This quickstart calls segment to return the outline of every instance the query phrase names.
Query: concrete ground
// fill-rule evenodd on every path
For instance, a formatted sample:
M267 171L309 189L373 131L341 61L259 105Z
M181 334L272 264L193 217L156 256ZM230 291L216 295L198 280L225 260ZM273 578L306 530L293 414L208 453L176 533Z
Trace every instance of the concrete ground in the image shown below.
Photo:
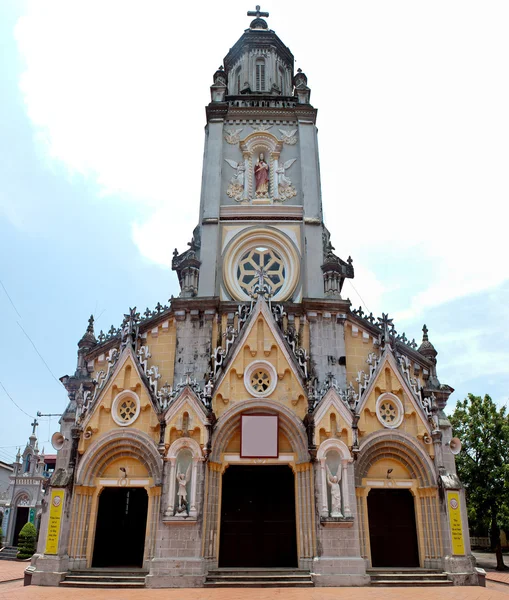
M292 588L222 589L169 589L113 590L43 587L33 586L23 587L23 572L30 562L0 561L0 600L186 600L406 600L410 597L414 600L509 600L509 573L492 572L493 564L489 555L483 553L478 559L481 567L489 569L486 588L475 587L425 588L316 588L298 589Z

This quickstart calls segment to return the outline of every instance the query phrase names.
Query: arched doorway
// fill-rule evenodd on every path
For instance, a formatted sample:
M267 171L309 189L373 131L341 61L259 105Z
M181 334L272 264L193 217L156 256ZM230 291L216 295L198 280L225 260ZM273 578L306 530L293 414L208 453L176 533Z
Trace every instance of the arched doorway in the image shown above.
M309 569L316 552L314 497L314 476L307 445L307 435L301 420L289 409L274 401L266 399L245 400L224 413L217 422L212 442L212 451L207 464L207 482L205 498L204 555L210 565L221 566L231 565L235 562L245 567L255 567L265 560L265 565L281 567L285 564ZM278 415L279 436L277 457L267 458L247 458L240 454L240 439L241 416L250 414L260 416ZM246 544L236 534L242 527L258 536L254 547L266 547L271 531L278 531L285 540L277 557L263 559L248 549L242 558L234 557L235 548L241 548ZM247 523L235 523L235 512L241 502ZM244 532L243 536L246 541L248 536Z
M117 487L103 489L100 495L97 518L92 567L142 567L143 563L148 503L148 496L145 488L128 488Z
M29 507L25 506L18 506L16 509L16 516L13 537L13 545L18 547L19 540L19 536L20 532L24 525L28 522L29 518Z
M371 489L367 499L368 509L369 531L372 567L419 567L419 558L415 512L413 496L409 490L387 489Z
M221 532L219 562L219 567L297 567L296 521L295 516L295 482L293 472L289 466L269 465L236 465L229 466L223 476L222 487L221 520Z
M356 467L356 491L359 520L359 530L362 556L368 560L373 568L383 568L418 567L435 568L441 555L441 543L439 527L440 519L438 503L438 489L433 463L430 457L414 438L405 432L389 430L374 432L362 442Z

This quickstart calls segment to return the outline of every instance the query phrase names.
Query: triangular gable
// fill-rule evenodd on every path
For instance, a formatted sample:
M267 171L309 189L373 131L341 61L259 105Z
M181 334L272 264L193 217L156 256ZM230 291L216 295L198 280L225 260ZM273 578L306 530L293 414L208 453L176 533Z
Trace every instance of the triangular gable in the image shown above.
M129 344L121 353L114 367L107 376L107 381L103 388L99 393L92 406L88 410L83 423L83 430L85 430L87 425L90 421L97 410L106 394L110 391L111 387L117 376L125 365L128 360L130 359L140 382L146 391L155 412L157 412L153 399L152 391L147 383L146 377L140 367L139 362L131 346Z
M428 419L423 409L419 400L416 396L414 392L404 378L399 366L390 347L387 345L364 393L360 403L357 409L357 413L361 414L378 380L380 375L388 364L399 382L402 388L412 403L417 413L420 417L428 432L431 431Z
M261 314L279 346L292 372L304 389L303 374L293 354L290 350L281 330L276 323L272 314L267 304L260 295L251 313L234 343L222 367L222 371L216 382L215 389L217 390L223 381L229 368L243 348L248 337L251 333L257 321L258 316Z
M345 422L351 427L353 420L353 416L351 412L339 396L336 390L332 386L324 396L314 410L314 421L317 426L331 407L334 407Z
M207 415L205 407L190 386L186 385L179 394L167 408L164 414L164 421L168 424L177 413L187 404L191 407L202 425L205 427L207 423Z

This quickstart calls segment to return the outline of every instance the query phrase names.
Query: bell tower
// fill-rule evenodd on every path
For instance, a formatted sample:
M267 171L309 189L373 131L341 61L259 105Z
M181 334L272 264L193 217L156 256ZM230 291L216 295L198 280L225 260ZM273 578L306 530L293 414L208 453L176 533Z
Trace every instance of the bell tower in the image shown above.
M300 303L305 298L339 298L345 277L353 277L352 261L345 262L334 254L329 234L323 223L316 121L318 111L310 103L310 92L306 75L299 69L294 73L294 57L290 50L268 26L266 19L270 14L257 8L247 13L253 20L225 57L222 64L214 74L210 102L206 108L207 119L199 221L188 250L180 255L176 250L172 267L178 272L182 297L218 297L220 301L248 301L253 287L261 275L272 289L274 301Z

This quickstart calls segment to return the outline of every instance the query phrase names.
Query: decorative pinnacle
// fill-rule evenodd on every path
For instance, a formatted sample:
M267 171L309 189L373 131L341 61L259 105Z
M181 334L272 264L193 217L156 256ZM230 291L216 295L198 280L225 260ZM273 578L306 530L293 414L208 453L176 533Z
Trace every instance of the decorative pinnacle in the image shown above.
M269 17L269 13L267 12L261 12L260 9L260 5L257 5L255 11L249 11L247 12L247 16L253 16L257 18L264 17Z
M92 315L90 315L90 317L88 321L87 332L88 333L94 333L94 316Z
M428 334L428 329L426 325L427 324L424 324L422 329L423 333L423 342L425 341L429 341Z

